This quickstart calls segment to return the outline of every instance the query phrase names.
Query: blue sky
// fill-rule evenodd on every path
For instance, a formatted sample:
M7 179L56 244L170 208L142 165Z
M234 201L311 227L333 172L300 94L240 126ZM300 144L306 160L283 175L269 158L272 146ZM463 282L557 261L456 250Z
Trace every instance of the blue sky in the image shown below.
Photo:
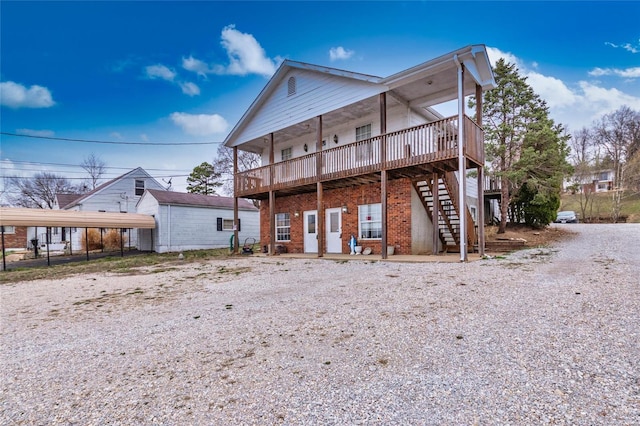
M44 169L78 180L86 174L78 165L91 153L103 158L108 167L107 179L141 165L161 182L172 176L173 190L185 191L185 176L202 161L213 161L218 145L252 102L284 58L384 77L469 44L487 44L492 61L501 56L516 64L537 93L548 102L553 118L573 131L590 124L596 118L625 104L640 111L640 2L411 2L179 2L157 1L121 2L0 2L0 96L0 131L46 137L134 143L180 143L211 142L205 145L168 145L100 144L0 135L0 176L27 176Z

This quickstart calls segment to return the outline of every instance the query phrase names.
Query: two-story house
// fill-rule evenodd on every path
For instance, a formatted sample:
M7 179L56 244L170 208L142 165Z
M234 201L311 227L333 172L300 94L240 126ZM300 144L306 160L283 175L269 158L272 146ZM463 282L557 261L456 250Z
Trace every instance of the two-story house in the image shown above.
M235 198L261 199L261 241L272 254L279 250L303 253L348 253L351 236L355 237L359 246L367 247L386 258L388 253L411 254L459 251L463 261L476 245L480 251L484 250L483 226L476 228L475 223L483 223L484 203L478 201L478 194L483 194L484 146L481 109L482 93L496 86L485 45L472 45L441 56L385 78L287 60L282 64L224 141L234 152ZM262 156L262 166L251 170L238 170L237 150L256 153ZM451 101L457 103L457 114L445 118L431 107ZM475 96L478 103L473 119L465 113L466 96ZM467 180L467 173L476 169L478 179Z

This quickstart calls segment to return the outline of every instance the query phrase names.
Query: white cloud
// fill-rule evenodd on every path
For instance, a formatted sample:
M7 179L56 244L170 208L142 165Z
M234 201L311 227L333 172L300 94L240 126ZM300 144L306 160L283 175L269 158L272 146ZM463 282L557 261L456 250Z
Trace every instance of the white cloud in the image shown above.
M206 136L214 134L224 133L228 127L227 121L221 116L217 114L190 114L179 112L175 112L170 115L171 120L177 125L181 127L185 133L196 136Z
M183 93L188 95L191 96L195 96L200 94L200 89L196 84L189 82L180 82L178 83L181 88Z
M352 57L355 52L353 50L349 50L345 49L341 46L338 47L332 48L331 48L329 52L330 61L343 60L350 59L348 58Z
M108 135L112 138L120 141L123 140L123 137L121 133L117 132L112 132Z
M148 142L149 140L148 135L144 133L140 135L140 139L145 142Z
M214 70L209 67L205 62L195 58L192 55L187 58L182 57L182 67L186 70L194 72L198 74L199 76L206 77L207 74L214 73Z
M147 77L151 79L157 79L157 78L169 81L173 81L176 75L176 73L164 65L160 64L155 64L157 65L153 65L145 67L145 72Z
M625 43L620 45L609 42L605 42L605 45L610 46L614 48L621 48L635 54L640 52L640 39L639 39L637 44L634 45L630 43Z
M52 98L51 92L45 87L34 85L28 88L18 83L10 81L0 83L0 104L12 108L45 108L53 106L55 103Z
M598 77L599 76L617 76L625 78L640 78L640 67L633 67L624 69L610 68L601 68L597 67L590 71L589 75Z
M615 87L610 88L602 87L601 83L582 80L574 83L566 82L556 77L545 75L538 69L534 70L518 57L511 53L503 52L496 48L487 47L489 58L493 65L501 57L517 66L521 75L527 78L529 84L538 95L547 102L551 112L551 116L556 122L565 124L574 129L591 125L593 121L603 115L614 111L625 104L635 110L640 110L640 98L623 92ZM637 77L640 71L637 67L624 70L606 69L597 68L589 72L590 76L616 75L622 77L633 78Z
M229 65L210 64L191 56L182 58L182 67L186 70L194 72L200 76L205 77L209 74L225 75L241 75L256 74L270 77L274 73L282 58L278 57L272 59L266 56L266 52L252 34L244 33L237 30L234 25L229 25L224 27L221 33L221 45L226 51L229 61Z
M16 133L24 135L40 137L53 137L55 134L55 132L51 130L36 130L23 128L21 129L16 129Z

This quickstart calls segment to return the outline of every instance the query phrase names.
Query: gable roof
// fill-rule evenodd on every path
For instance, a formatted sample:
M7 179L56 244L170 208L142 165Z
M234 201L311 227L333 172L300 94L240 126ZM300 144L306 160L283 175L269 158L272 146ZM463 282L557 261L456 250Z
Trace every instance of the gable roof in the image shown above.
M64 209L68 209L80 204L84 201L103 191L104 190L119 181L127 178L131 175L135 174L136 172L140 172L160 186L162 186L143 169L140 167L136 168L123 174L100 185L91 191L84 194L70 203L64 206Z
M476 84L487 90L496 86L485 45L470 45L384 78L321 66L285 60L225 139L224 146L231 147L246 145L242 148L255 151L259 140L270 133L282 130L317 116L328 114L348 105L357 105L381 93L389 92L392 98L415 110L421 110L427 114L433 114L429 107L457 98L458 67L463 64L466 72L464 96L474 94ZM267 126L261 128L262 134L258 135L250 131L245 131L248 127L274 95L276 89L284 85L284 80L292 70L301 70L333 79L343 79L349 87L364 86L367 90L353 91L348 99L340 98L327 98L324 102L312 105L292 105L283 116L281 120L275 120ZM367 106L361 104L360 108L370 108L376 102L370 102Z
M82 194L60 194L60 193L55 195L57 204L60 209L62 209L66 206L82 196Z
M156 199L159 204L170 205L177 205L201 207L206 207L224 209L234 209L234 197L228 197L186 193L148 189L142 197L149 195ZM238 209L243 210L259 211L251 202L244 199L238 199Z

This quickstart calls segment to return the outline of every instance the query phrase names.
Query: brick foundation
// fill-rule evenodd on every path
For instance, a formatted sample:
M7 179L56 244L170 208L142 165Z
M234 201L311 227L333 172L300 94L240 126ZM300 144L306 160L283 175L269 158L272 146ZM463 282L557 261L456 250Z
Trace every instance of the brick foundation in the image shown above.
M349 213L342 213L342 254L351 252L348 245L351 234L355 235L359 245L365 248L370 246L373 254L381 254L381 240L358 239L358 205L381 203L380 184L369 184L323 191L323 209L346 206ZM395 179L387 182L387 245L395 247L395 254L411 254L411 192L413 188L409 179ZM277 245L283 245L289 253L304 253L303 230L303 211L317 210L317 197L315 192L311 193L275 198L275 213L289 213L291 224L291 242L276 242ZM261 202L260 213L261 245L266 245L270 243L269 226L269 200ZM294 211L299 211L299 216L295 218ZM327 252L323 247L322 253Z

